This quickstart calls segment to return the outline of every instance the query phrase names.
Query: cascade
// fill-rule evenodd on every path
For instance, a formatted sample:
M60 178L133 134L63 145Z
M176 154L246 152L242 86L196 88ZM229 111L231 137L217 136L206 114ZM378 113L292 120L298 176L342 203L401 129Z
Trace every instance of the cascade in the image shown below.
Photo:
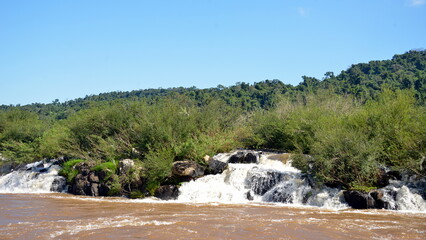
M179 202L186 202L207 203L211 202L224 203L269 202L275 202L296 205L305 205L321 207L332 209L344 209L349 207L345 200L344 195L342 190L325 186L321 187L315 187L309 177L303 174L297 169L291 166L291 161L283 161L277 160L277 154L267 153L256 153L258 157L257 163L231 163L228 161L232 156L239 155L243 156L240 151L232 153L216 155L213 158L228 164L228 168L220 174L212 175L208 175L189 182L183 183L179 190L180 192L178 199ZM387 208L397 210L426 211L426 202L420 194L425 194L426 179L416 181L410 179L403 181L391 180L389 185L384 188L380 189L383 193L383 200L389 203Z
M59 192L65 191L65 185L66 183L64 178L58 175L58 171L62 168L54 162L39 161L34 163L28 164L23 168L22 168L0 177L0 193L36 193Z

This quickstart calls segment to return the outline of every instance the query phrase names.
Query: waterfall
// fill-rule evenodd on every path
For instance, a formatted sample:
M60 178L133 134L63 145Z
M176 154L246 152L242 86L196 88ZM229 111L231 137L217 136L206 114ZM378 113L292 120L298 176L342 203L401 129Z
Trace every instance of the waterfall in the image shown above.
M65 179L57 174L61 168L60 166L55 164L55 162L50 162L40 161L34 163L28 164L22 169L17 170L5 175L0 177L0 193L40 193L57 192L61 192L65 190Z
M258 163L229 163L228 161L231 156L235 156L236 152L233 153L216 155L213 159L228 163L228 168L220 174L212 175L208 175L189 182L183 183L179 190L180 193L177 201L181 202L212 203L210 202L222 203L271 202L295 205L298 206L304 205L321 207L329 209L344 209L349 207L344 198L343 190L324 186L320 187L315 186L309 177L303 174L297 169L291 166L291 161L284 161L279 159L279 154L263 153L258 155ZM411 179L410 181L392 181L386 188L380 189L384 194L383 199L389 203L387 208L397 210L426 211L426 202L420 194L426 184L426 180L416 182ZM241 152L237 153L242 156Z

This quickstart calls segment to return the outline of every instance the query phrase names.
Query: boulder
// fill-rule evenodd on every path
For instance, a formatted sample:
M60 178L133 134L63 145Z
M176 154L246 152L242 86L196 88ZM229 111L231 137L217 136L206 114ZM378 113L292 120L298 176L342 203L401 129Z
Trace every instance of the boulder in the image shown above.
M98 196L99 196L99 177L95 175L95 173L90 171L87 175L80 173L75 177L71 192L72 193L76 195Z
M109 185L105 183L100 183L99 186L98 190L99 196L108 196L108 194L111 189Z
M240 151L230 157L228 163L258 163L258 153L254 152L248 152Z
M385 194L381 191L377 190L371 191L367 193L359 191L355 191L351 190L352 191L344 191L344 197L349 206L355 209L367 209L374 208L376 209L389 208L389 203L383 200L383 195Z
M177 186L175 185L165 185L158 187L155 191L154 196L163 200L172 200L177 199L177 198L179 194L179 190Z
M247 183L252 191L256 194L258 195L262 195L264 194L275 186L284 179L284 173L272 170L268 170L260 169L256 167L255 167L247 173Z
M133 160L131 159L124 159L119 161L119 173L121 174L125 174L129 173L129 172L133 167L134 169L135 164Z
M66 190L66 181L64 177L60 176L56 176L53 181L51 186L50 191L55 192L62 192Z
M223 172L228 167L228 163L223 162L215 159L209 159L208 164L208 173L211 174L219 174Z
M246 193L246 197L249 201L253 201L254 199L254 195L253 191L249 190L251 191L249 191Z
M77 195L91 195L90 187L90 183L87 179L87 174L85 177L83 174L79 173L80 174L77 174L74 180L74 182L72 186L72 192L70 193Z
M172 172L173 176L177 177L181 177L194 178L204 175L204 171L205 169L194 161L188 160L184 160L186 161L177 161L173 163Z

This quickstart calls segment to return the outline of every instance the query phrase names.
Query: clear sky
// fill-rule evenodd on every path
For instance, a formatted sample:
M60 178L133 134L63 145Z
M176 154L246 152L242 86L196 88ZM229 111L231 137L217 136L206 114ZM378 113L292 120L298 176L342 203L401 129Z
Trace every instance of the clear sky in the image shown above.
M321 78L327 70L338 73L355 63L389 59L395 54L401 54L412 49L426 48L426 0L264 0L163 0L153 1L131 0L120 1L70 0L2 0L0 6L0 104L50 103L56 98L62 102L92 94L114 91L123 91L152 88L187 87L209 88L219 85L229 86L239 82L253 83L269 79L277 79L296 86L304 75Z

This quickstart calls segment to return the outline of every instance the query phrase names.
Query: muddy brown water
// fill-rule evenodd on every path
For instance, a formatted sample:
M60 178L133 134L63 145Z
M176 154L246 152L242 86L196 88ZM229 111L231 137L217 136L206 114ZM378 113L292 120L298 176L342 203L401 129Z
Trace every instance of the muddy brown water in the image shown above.
M380 210L343 210L337 211L308 207L294 207L266 204L193 204L148 202L134 201L117 198L97 198L79 197L66 194L0 194L0 239L185 239L426 239L426 213L408 213Z

